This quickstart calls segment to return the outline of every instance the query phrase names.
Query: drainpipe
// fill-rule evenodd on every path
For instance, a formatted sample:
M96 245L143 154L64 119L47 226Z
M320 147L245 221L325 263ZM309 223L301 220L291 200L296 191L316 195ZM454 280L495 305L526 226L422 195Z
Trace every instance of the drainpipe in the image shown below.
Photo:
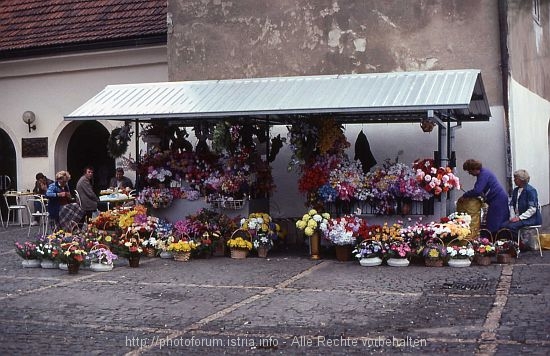
M508 0L499 0L498 3L499 29L501 71L502 95L504 114L505 138L505 157L506 179L506 187L509 194L511 194L513 186L512 173L511 132L509 114L509 74L510 70L509 65L509 54L507 41L508 39L508 26L507 22L508 8Z

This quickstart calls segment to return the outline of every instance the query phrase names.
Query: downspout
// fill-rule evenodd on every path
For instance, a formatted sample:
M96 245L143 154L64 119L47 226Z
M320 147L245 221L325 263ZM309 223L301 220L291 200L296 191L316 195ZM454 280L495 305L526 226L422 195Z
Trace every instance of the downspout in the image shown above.
M511 194L513 186L512 175L512 163L511 140L511 133L509 113L509 79L510 75L508 41L508 25L507 21L508 9L508 0L499 0L498 3L499 29L501 71L502 93L505 133L505 158L506 180L506 187L509 194Z

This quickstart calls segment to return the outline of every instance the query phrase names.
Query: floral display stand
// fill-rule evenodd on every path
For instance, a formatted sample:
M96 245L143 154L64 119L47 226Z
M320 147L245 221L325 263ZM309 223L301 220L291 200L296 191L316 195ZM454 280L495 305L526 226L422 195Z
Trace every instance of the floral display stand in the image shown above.
M22 266L25 268L36 268L41 267L41 261L37 259L24 259L26 260L22 260Z
M410 261L406 258L389 258L387 261L388 266L397 267L404 267L409 266Z
M364 258L361 258L359 261L360 265L365 267L369 267L378 266L382 264L383 260L379 257L368 257Z

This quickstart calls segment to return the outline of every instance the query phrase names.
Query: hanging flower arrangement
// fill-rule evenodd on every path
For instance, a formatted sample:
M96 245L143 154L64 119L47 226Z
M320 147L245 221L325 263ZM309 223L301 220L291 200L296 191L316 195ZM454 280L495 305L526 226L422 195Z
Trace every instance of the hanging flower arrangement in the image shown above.
M416 172L416 178L420 185L428 192L434 195L439 195L443 192L447 192L453 189L460 189L460 182L458 177L454 175L451 167L436 167L433 159L419 159L414 162L413 167Z

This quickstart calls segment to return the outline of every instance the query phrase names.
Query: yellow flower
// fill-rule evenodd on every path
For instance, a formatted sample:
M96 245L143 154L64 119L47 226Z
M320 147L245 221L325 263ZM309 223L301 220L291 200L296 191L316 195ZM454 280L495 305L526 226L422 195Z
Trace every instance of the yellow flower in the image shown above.
M312 219L313 220L309 220L307 224L307 226L313 229L315 229L317 227L317 223L316 221Z
M307 224L306 222L302 220L298 220L296 223L296 227L301 230L304 230L302 229L306 228Z
M439 253L437 249L431 249L428 254L428 256L432 258L436 258L439 257Z
M312 229L312 228L308 226L308 228L307 226L304 230L304 232L306 236L310 236L313 235L314 231L314 229Z
M317 213L318 212L314 209L312 209L307 213L309 214L304 215L304 217L309 215L310 216L316 215Z

